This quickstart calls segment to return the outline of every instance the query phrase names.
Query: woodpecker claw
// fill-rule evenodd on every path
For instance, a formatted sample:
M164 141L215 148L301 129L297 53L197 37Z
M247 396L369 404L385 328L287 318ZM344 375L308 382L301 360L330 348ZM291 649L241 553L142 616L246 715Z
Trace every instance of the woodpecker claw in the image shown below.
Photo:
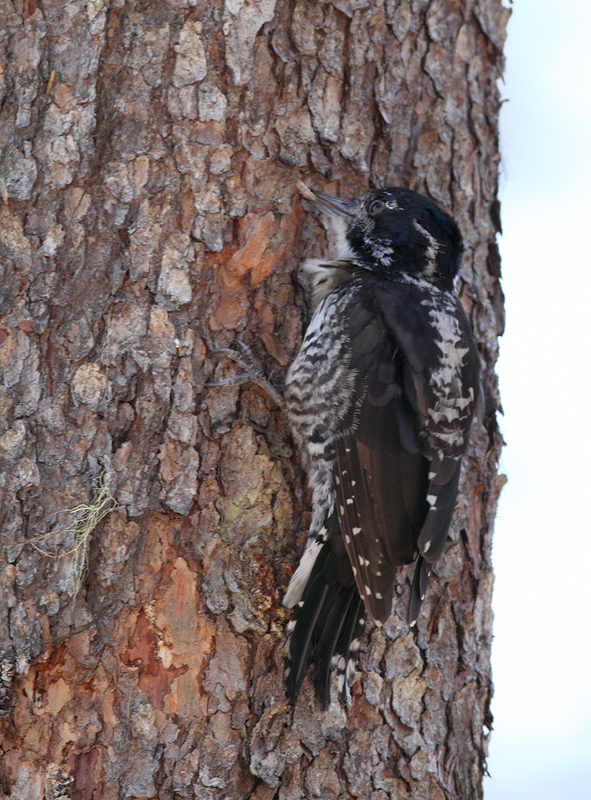
M263 371L259 368L249 347L238 339L234 339L234 344L241 349L242 354L231 348L221 348L213 351L212 355L225 357L233 361L242 368L244 372L228 378L207 382L205 386L212 387L235 386L251 382L257 384L279 407L283 407L283 398L281 394L269 381Z
M217 387L237 385L241 385L250 381L253 379L253 376L247 373L243 373L238 375L231 377L214 381L210 381L205 384L208 387Z

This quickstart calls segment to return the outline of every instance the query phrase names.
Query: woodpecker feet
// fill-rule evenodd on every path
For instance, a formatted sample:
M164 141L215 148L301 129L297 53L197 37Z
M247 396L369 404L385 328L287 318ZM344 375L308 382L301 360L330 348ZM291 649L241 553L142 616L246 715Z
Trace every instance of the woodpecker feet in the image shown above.
M284 401L282 395L270 382L257 364L249 347L238 339L234 339L234 346L239 349L223 348L214 351L212 355L225 357L233 361L245 371L232 377L206 383L206 386L216 387L240 385L251 382L257 384L279 407L283 407Z

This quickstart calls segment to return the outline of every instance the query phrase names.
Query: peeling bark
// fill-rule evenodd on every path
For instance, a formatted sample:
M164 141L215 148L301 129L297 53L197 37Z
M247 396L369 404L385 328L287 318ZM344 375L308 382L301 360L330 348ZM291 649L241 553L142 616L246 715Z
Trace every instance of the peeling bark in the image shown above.
M480 798L490 717L491 535L500 481L496 471L501 440L494 418L499 404L494 367L503 320L498 253L498 81L508 12L498 0L169 0L165 2L0 0L0 371L1 551L0 574L0 799L197 798L201 800ZM386 627L369 633L352 689L352 707L315 708L308 679L294 709L283 697L281 633L286 614L280 601L305 539L310 507L303 474L281 412L257 387L207 387L208 380L234 374L236 367L211 355L238 337L250 346L278 387L298 348L309 312L295 273L301 258L325 255L329 242L316 216L305 212L295 186L299 179L350 198L373 186L406 185L432 197L458 220L466 245L459 288L485 365L486 416L473 432L450 540L428 591L415 636L405 622L409 583L407 570L400 570L397 605ZM97 516L100 476L117 506L91 527L82 505ZM88 572L81 572L73 551L87 526Z

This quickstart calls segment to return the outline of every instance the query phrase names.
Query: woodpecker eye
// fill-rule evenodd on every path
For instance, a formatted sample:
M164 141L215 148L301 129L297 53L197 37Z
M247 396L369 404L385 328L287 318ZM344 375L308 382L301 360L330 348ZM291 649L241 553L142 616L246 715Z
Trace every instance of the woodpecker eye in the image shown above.
M370 209L369 208L370 213L375 213L379 211L384 207L384 203L380 200L376 200L371 204Z

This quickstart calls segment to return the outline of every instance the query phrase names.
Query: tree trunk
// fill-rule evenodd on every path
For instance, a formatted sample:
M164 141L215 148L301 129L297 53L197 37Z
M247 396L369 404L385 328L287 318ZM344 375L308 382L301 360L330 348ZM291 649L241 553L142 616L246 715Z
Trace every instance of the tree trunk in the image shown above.
M202 800L479 798L490 725L491 533L500 480L495 474L501 441L496 425L497 387L493 369L503 314L497 249L498 81L508 12L498 0L229 0L110 1L2 0L0 223L2 290L0 326L1 409L7 423L0 438L2 542L0 614L1 798L38 799L195 798ZM308 678L294 709L284 698L281 599L306 538L311 499L281 411L257 386L212 388L206 381L236 373L236 367L213 354L240 337L279 388L310 314L295 274L301 258L326 255L328 244L317 214L306 212L295 187L299 179L349 198L373 186L404 185L429 195L460 223L466 246L459 289L483 358L486 414L473 430L454 523L414 633L405 622L410 570L399 570L399 601L386 627L368 632L347 709L335 699L326 714L316 708Z

